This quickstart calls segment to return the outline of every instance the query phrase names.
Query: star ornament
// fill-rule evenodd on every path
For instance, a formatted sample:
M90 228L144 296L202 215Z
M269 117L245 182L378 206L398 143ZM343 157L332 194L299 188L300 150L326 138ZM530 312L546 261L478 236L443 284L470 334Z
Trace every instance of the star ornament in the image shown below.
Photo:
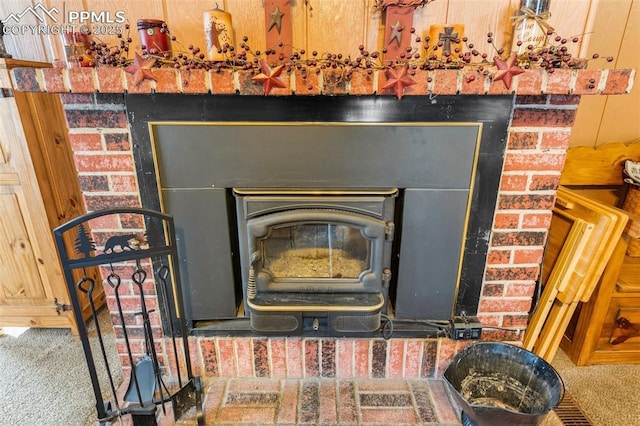
M399 20L395 24L391 26L391 35L387 44L388 45L390 44L395 40L397 43L398 48L401 44L402 35L402 31L404 27Z
M517 56L514 51L506 61L497 56L493 58L498 70L493 77L493 81L502 80L506 88L510 89L513 77L523 73L525 71L516 64Z
M284 16L284 13L280 10L278 6L274 9L274 11L270 13L270 24L269 24L267 32L271 31L271 29L275 27L279 35L281 32L282 20Z
M405 87L410 86L417 83L407 75L408 71L408 67L406 64L403 68L399 69L388 69L385 73L387 78L387 82L383 85L382 89L394 88L397 98L401 100L403 93Z
M143 58L136 52L134 60L134 63L125 68L126 72L134 75L134 80L136 85L139 85L143 80L147 79L155 81L157 80L153 73L152 73L151 69L156 63L156 59L151 58L146 60Z
M281 88L285 88L286 85L279 77L282 72L284 68L284 65L280 65L274 68L272 68L263 60L260 65L261 73L253 77L252 76L252 80L260 83L263 85L265 94L266 95L270 92L273 87Z

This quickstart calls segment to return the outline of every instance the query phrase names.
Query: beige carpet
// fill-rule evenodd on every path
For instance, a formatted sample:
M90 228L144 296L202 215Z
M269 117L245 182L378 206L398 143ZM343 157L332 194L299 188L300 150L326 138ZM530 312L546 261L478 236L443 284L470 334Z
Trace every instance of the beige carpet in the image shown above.
M640 365L604 365L581 367L575 366L563 351L559 351L551 364L557 369L577 404L591 421L594 426L640 426Z
M78 339L73 337L68 329L49 329L33 328L18 337L6 335L0 337L0 426L28 425L33 426L75 426L96 425L95 416L95 400L81 344ZM100 314L100 322L106 344L114 346L114 337L108 314ZM109 356L109 363L115 376L116 384L122 383L120 361L114 351ZM95 334L95 330L92 326L89 331L94 356L101 357ZM106 373L99 377L106 382Z

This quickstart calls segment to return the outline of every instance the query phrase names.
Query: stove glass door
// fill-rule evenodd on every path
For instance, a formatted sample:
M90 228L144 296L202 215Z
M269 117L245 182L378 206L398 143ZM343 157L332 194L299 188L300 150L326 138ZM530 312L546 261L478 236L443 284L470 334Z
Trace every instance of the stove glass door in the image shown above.
M361 229L343 224L323 223L304 223L285 226L272 227L268 236L261 241L261 246L264 263L264 268L271 272L275 279L299 278L358 279L362 272L369 270L371 261L371 240L364 237Z

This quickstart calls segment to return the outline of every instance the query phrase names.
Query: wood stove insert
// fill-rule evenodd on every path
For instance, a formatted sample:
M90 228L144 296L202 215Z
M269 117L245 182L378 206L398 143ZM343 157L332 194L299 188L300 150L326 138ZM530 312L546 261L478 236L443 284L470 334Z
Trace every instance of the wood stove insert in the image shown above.
M394 233L394 207L398 189L365 191L297 190L236 189L240 253L245 309L251 320L251 328L258 333L301 333L305 320L311 322L311 328L319 330L321 321L329 334L375 332L380 326L380 314L386 311L391 273L391 256Z

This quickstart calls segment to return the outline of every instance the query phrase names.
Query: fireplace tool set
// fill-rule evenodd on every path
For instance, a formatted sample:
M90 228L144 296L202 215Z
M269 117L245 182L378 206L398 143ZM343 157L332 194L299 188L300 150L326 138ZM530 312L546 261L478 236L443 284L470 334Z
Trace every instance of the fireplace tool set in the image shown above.
M204 424L202 405L202 385L199 377L195 377L192 372L181 291L174 223L171 216L150 210L134 208L118 208L90 213L70 221L54 230L56 244L67 284L95 396L98 421L102 425L129 414L134 425L156 425L159 406L164 416L171 410L176 421L194 409L198 424ZM128 387L123 394L118 392L107 354L109 350L100 327L94 293L99 285L97 267L106 272L105 291L113 294L117 308L115 326L126 347L126 363L131 366ZM90 234L91 220L117 220L125 227L144 228L144 232L116 234L97 244ZM92 344L82 309L87 303L91 313L88 323L94 322L96 338ZM158 309L148 309L150 286L156 291ZM161 315L161 325L153 325L152 316ZM159 333L164 334L166 345L162 345L156 340ZM165 353L157 353L162 346L166 346ZM152 280L147 270L154 271ZM105 401L102 395L112 395ZM96 356L92 345L98 348ZM141 335L144 343L139 345Z

